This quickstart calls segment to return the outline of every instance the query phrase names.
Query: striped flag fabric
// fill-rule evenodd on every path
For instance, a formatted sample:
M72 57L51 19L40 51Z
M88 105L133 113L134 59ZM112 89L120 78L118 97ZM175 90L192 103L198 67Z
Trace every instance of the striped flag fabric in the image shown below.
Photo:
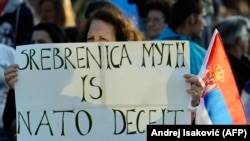
M211 39L210 44L203 62L199 75L205 83L205 90L202 96L201 101L196 113L196 117L195 122L198 126L200 124L207 125L243 125L247 124L247 120L246 116L239 92L238 91L231 67L224 49L222 40L220 34L216 28Z

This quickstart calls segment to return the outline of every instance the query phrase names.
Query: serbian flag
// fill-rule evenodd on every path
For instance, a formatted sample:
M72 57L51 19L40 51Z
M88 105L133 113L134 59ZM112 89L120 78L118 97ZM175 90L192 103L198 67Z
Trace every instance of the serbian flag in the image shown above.
M205 83L205 90L202 96L201 101L196 113L196 124L200 124L217 125L221 124L228 125L240 125L247 124L247 120L243 105L236 84L229 62L224 49L222 40L219 31L215 30L201 68L199 75Z

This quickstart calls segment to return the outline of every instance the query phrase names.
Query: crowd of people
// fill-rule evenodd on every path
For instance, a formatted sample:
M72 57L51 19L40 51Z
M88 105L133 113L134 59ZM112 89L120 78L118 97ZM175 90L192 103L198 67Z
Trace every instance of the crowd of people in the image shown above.
M20 45L48 43L92 42L135 41L158 40L190 40L190 70L191 74L186 74L184 77L191 86L186 92L192 96L191 107L199 106L200 98L204 90L204 82L197 75L201 67L211 35L211 33L214 29L218 29L223 41L226 53L228 57L237 85L238 90L240 95L245 90L250 91L249 85L250 79L250 23L249 19L250 15L250 3L246 0L241 0L237 1L233 0L147 0L143 3L140 3L135 0L129 0L129 2L137 4L141 16L144 22L141 26L146 28L136 27L134 22L124 15L125 10L121 9L109 0L105 0L91 1L85 11L82 24L76 24L76 19L70 19L71 24L67 24L65 6L63 6L63 0L39 0L37 13L27 1L23 0L0 0L0 74L0 141L11 141L15 139L16 124L15 117L16 119L15 96L14 86L18 79L18 65L14 63L14 49ZM192 123L195 124L195 110L192 110ZM248 10L243 11L241 6L248 6ZM224 7L221 12L220 5Z

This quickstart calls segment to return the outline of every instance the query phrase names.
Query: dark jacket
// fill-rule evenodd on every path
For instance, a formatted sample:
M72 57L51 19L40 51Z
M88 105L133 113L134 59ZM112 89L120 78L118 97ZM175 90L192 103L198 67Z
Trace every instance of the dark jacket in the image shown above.
M12 121L16 119L16 114L15 99L15 95L14 90L10 90L7 95L7 99L6 104L3 115L3 120L4 128L6 131L10 131L10 128Z
M244 86L249 79L250 81L250 65L248 64L244 61L238 59L231 55L232 54L227 53L228 58L231 66L232 71L234 75L237 86L240 94L241 94L241 92Z
M27 6L25 2L22 2L22 3L16 6L16 8L11 8L16 10L8 12L8 10L0 15L0 42L7 45L11 46L15 48L16 46L21 45L30 44L31 42L32 33L34 25L34 16L31 9Z

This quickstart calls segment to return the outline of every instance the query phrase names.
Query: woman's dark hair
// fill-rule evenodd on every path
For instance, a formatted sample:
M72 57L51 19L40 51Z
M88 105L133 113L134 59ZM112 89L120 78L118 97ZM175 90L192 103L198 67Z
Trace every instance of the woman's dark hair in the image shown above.
M173 5L171 9L170 16L169 26L173 29L175 29L184 23L187 18L192 14L198 15L198 14L202 13L203 8L205 8L204 1L202 0L176 0L176 1Z
M79 37L79 41L84 42L88 41L87 40L87 34L89 30L91 22L94 20L101 20L110 24L114 26L116 34L116 41L141 41L145 38L142 32L137 29L136 28L132 21L129 21L131 20L125 18L122 14L120 14L113 10L109 8L102 8L97 10L92 14L87 22L86 27L81 33Z
M90 15L96 10L100 9L101 8L109 8L113 10L114 10L120 14L122 14L122 11L114 4L108 1L102 0L94 0L96 1L91 1L87 7L86 11L85 12L85 18L89 19Z
M45 30L50 36L53 42L54 43L58 43L69 42L69 40L65 32L63 27L60 26L50 22L42 22L38 24L34 27L34 31L41 30Z
M164 16L164 22L167 23L169 22L170 12L171 7L172 3L172 1L168 0L149 0L145 3L144 8L143 18L144 17L146 17L151 10L157 10L161 12Z

